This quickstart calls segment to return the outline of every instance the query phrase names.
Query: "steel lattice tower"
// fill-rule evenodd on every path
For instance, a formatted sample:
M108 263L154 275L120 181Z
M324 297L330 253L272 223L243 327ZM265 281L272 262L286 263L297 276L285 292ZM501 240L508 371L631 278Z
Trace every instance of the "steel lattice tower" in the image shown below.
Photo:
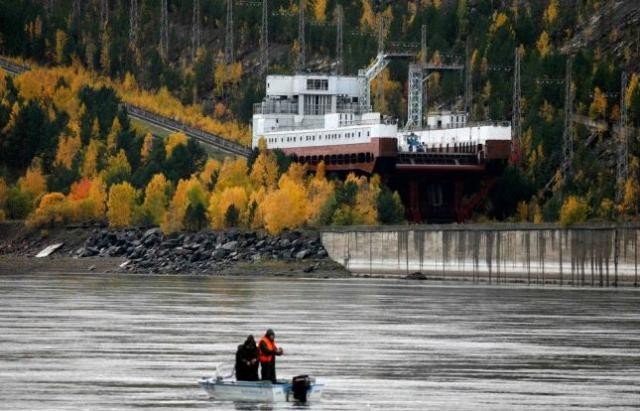
M260 45L261 47L261 53L262 71L264 75L268 74L269 62L269 40L268 17L268 0L262 0L262 14L261 41Z
M521 147L521 105L521 84L520 55L517 47L515 50L514 76L513 93L512 125L512 149L520 149Z
M471 119L472 115L471 116L473 101L473 69L471 59L471 41L469 36L466 40L465 51L466 66L465 71L465 106L464 108L469 120Z
M384 52L384 18L382 14L378 12L378 31L377 35L378 45L378 52L379 54Z
M411 63L409 67L408 90L408 110L407 129L419 129L422 127L423 95L423 64L415 64Z
M305 33L305 0L299 0L299 36L298 41L300 49L298 59L298 70L304 70L306 66L306 56Z
M201 21L200 4L200 0L193 0L192 25L192 60L195 60L198 50L200 46L201 36Z
M101 0L100 5L100 18L101 30L106 30L108 24L109 18L109 1L107 0Z
M573 151L573 116L574 94L572 76L572 66L573 62L572 57L568 57L566 64L565 89L564 125L563 140L563 157L562 170L564 174L565 181L572 171Z
M138 35L139 17L138 0L130 0L130 8L129 21L130 25L129 32L129 37L130 45L133 50L137 50L138 42Z
M169 42L168 29L168 7L167 0L161 0L160 9L161 7L160 24L160 32L159 51L162 58L166 60L168 57Z
M234 49L233 16L233 0L227 0L226 26L225 39L225 62L230 65L235 59L234 53Z
M627 132L627 124L628 116L626 100L626 94L628 79L628 73L623 71L621 80L620 107L619 139L617 153L616 203L620 204L623 201L626 182L629 177L628 161L629 155L629 144Z
M427 61L427 26L422 24L421 29L421 56L420 61L423 66L426 65Z
M343 46L343 36L344 14L343 6L339 3L336 7L336 69L336 73L342 76L344 67Z
M72 9L72 19L74 23L78 23L77 22L80 17L81 13L81 0L73 0Z

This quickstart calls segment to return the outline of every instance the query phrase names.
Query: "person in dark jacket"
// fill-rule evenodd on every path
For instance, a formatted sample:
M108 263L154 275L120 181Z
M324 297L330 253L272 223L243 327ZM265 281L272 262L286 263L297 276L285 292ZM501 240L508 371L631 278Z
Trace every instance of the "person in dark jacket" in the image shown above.
M258 381L258 369L259 365L258 358L258 350L253 335L249 335L243 344L239 345L236 354L236 361L235 365L236 377L237 381Z
M275 343L275 334L272 329L268 329L265 335L261 339L258 346L259 352L259 358L261 369L261 379L264 381L270 381L273 383L277 382L276 378L275 357L283 354L282 348L277 347Z

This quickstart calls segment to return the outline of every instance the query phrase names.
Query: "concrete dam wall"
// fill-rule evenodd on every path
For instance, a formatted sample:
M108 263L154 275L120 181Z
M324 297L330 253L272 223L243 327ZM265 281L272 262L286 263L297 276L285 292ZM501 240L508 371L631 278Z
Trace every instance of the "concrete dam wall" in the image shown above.
M431 279L462 279L483 282L521 282L535 284L549 283L594 286L638 286L639 226L583 226L567 229L552 225L492 225L481 225L371 227L340 229L328 229L322 232L322 241L332 259L354 273L374 275L406 275L419 272Z

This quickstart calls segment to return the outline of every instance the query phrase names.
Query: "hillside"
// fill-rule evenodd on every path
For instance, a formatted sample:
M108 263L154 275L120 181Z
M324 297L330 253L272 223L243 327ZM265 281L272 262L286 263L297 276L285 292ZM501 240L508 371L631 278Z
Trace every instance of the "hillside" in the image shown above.
M632 139L629 161L630 175L624 186L625 196L616 203L616 150L614 126L619 120L621 72L628 71L630 79L626 94L630 126L640 126L640 88L638 84L638 26L640 3L617 0L418 0L412 1L306 0L306 69L325 71L334 69L336 28L333 23L336 4L344 6L344 72L352 74L369 63L377 49L375 8L378 3L385 22L384 36L387 46L394 42L419 42L422 24L427 24L427 59L434 62L453 60L464 62L467 42L472 73L471 116L475 121L512 119L514 49L519 48L522 61L523 134L519 166L508 169L483 211L485 217L556 221L561 207L571 197L587 208L589 218L614 218L636 215L638 199L639 145ZM226 2L222 0L200 0L200 49L194 50L192 43L193 1L168 1L168 50L165 57L160 51L161 4L159 0L139 2L137 42L130 43L130 2L108 1L108 13L101 9L101 1L77 2L73 0L57 1L51 10L34 0L0 1L0 53L22 57L44 64L67 64L76 61L93 70L124 80L128 73L142 89L155 90L165 88L185 104L198 103L203 113L222 122L249 123L253 103L262 99L264 81L260 74L261 9L248 2L235 2L233 25L235 58L233 64L224 64ZM298 0L269 0L269 73L289 73L295 71L298 54ZM407 62L395 62L373 83L374 109L405 120ZM574 113L591 122L607 125L596 130L576 122L572 172L567 180L558 174L562 160L562 150L565 62L569 54L573 57ZM464 75L446 73L433 75L427 85L429 109L450 108L461 109L464 104Z

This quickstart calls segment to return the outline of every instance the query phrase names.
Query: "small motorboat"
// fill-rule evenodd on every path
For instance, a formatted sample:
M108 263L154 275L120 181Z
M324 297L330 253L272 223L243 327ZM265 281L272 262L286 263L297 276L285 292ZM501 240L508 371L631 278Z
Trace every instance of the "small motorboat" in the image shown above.
M278 380L276 384L269 381L238 381L231 375L216 375L215 377L201 378L198 383L213 399L225 401L252 402L293 402L304 403L310 400L319 398L324 388L324 384L317 382L315 378L304 375L294 377L290 380Z

